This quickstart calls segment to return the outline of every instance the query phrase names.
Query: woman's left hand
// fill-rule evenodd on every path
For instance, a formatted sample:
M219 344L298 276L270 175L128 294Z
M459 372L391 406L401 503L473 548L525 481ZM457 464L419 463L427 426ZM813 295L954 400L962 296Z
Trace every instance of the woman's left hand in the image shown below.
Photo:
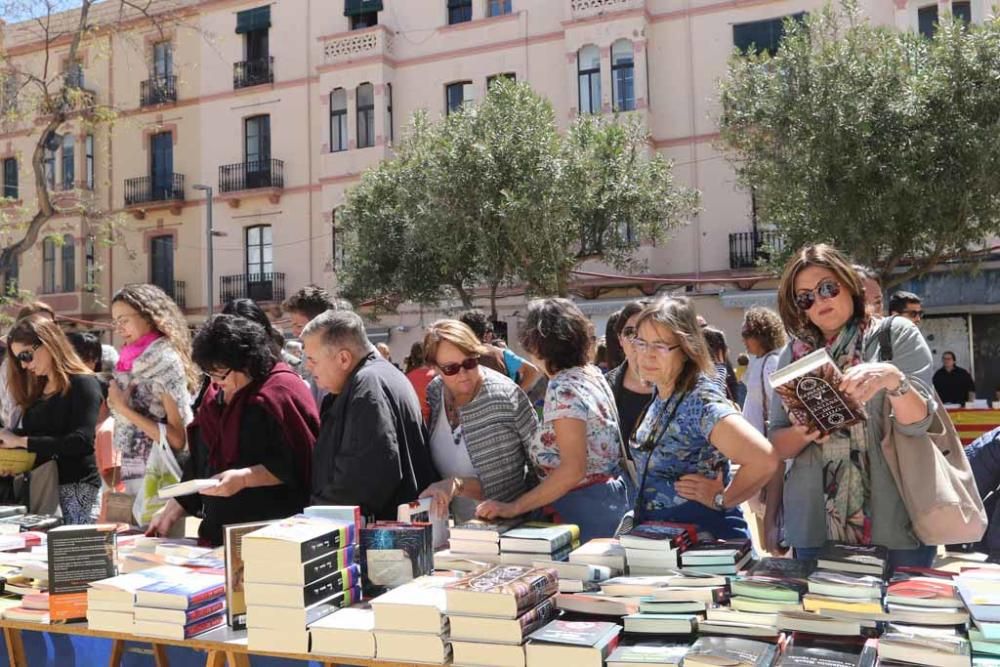
M716 509L714 505L714 499L717 494L723 491L724 487L722 475L718 473L715 478L710 478L696 474L690 474L680 477L674 485L675 490L679 496L688 500L698 502L712 509Z
M107 401L109 407L114 413L122 414L127 405L126 394L121 388L116 380L112 379L109 383Z
M248 487L248 483L251 472L249 468L233 469L227 470L212 477L220 481L219 485L211 488L202 490L201 494L209 496L228 497L232 496Z
M487 500L478 505L476 511L477 516L484 519L513 518L519 516L520 512L518 512L514 503L507 503L494 500Z
M894 365L887 363L863 363L851 368L846 371L840 384L839 389L862 404L868 401L879 391L883 389L894 390L898 388L904 377L901 371Z

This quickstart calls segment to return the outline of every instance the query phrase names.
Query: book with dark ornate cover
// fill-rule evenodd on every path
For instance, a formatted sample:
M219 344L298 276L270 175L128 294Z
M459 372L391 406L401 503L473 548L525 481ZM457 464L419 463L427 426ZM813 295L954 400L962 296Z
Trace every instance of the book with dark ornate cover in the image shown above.
M551 569L538 569L522 566L501 565L480 573L465 577L446 588L448 614L463 614L504 618L516 618L555 594L558 588L558 573Z
M363 587L366 595L376 595L417 578L431 573L433 569L433 533L431 524L403 524L396 522L378 522L362 530L361 539L361 559Z
M793 422L810 427L809 431L818 431L825 436L865 420L866 416L862 405L839 390L842 374L825 349L820 349L769 375L769 384L783 403Z
M684 660L685 667L715 667L719 665L730 667L769 667L774 664L778 652L776 645L759 641L730 637L701 637L692 646Z
M888 559L888 548L878 545L865 545L837 543L832 541L827 541L820 551L817 557L817 567L825 569L884 577Z

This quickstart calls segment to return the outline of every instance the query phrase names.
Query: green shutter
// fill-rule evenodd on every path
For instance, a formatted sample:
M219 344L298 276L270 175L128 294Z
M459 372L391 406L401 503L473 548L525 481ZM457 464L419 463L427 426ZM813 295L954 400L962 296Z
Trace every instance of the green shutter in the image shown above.
M344 16L354 16L371 12L378 12L383 10L383 0L345 0Z
M271 24L270 17L270 5L236 13L237 19L236 33L239 34L247 33L252 31L270 28Z
M448 0L448 9L455 9L471 5L471 0Z

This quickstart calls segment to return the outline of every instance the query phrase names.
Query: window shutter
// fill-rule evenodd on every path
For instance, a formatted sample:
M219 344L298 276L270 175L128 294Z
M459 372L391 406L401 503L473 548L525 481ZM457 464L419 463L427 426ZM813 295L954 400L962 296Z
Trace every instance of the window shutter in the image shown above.
M270 15L270 5L265 6L243 11L237 13L237 19L236 34L242 34L247 33L252 31L270 28L271 24Z
M448 0L448 9L456 9L467 6L471 6L471 0Z
M378 12L383 10L383 0L345 0L345 4L344 15L350 17L372 12Z

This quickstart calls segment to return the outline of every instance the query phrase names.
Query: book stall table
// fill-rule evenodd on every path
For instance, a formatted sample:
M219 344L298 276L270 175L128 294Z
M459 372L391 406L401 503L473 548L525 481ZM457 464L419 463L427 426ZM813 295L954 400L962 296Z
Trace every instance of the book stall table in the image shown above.
M154 664L158 667L168 667L171 663L166 651L167 647L178 647L205 654L203 658L183 660L183 664L203 664L207 667L250 667L252 657L273 658L285 661L313 662L326 667L337 665L347 665L387 667L404 667L413 663L311 654L292 654L251 651L247 648L245 631L234 631L227 627L221 628L187 640L158 638L90 629L86 623L54 624L42 624L22 621L0 620L0 627L3 631L9 667L29 667L22 632L34 632L111 640L112 644L109 662L109 667L119 667L123 662L126 643L151 645ZM64 664L57 660L55 664Z
M947 411L953 422L963 445L967 446L980 436L1000 426L1000 410L992 409L981 409L949 408Z

